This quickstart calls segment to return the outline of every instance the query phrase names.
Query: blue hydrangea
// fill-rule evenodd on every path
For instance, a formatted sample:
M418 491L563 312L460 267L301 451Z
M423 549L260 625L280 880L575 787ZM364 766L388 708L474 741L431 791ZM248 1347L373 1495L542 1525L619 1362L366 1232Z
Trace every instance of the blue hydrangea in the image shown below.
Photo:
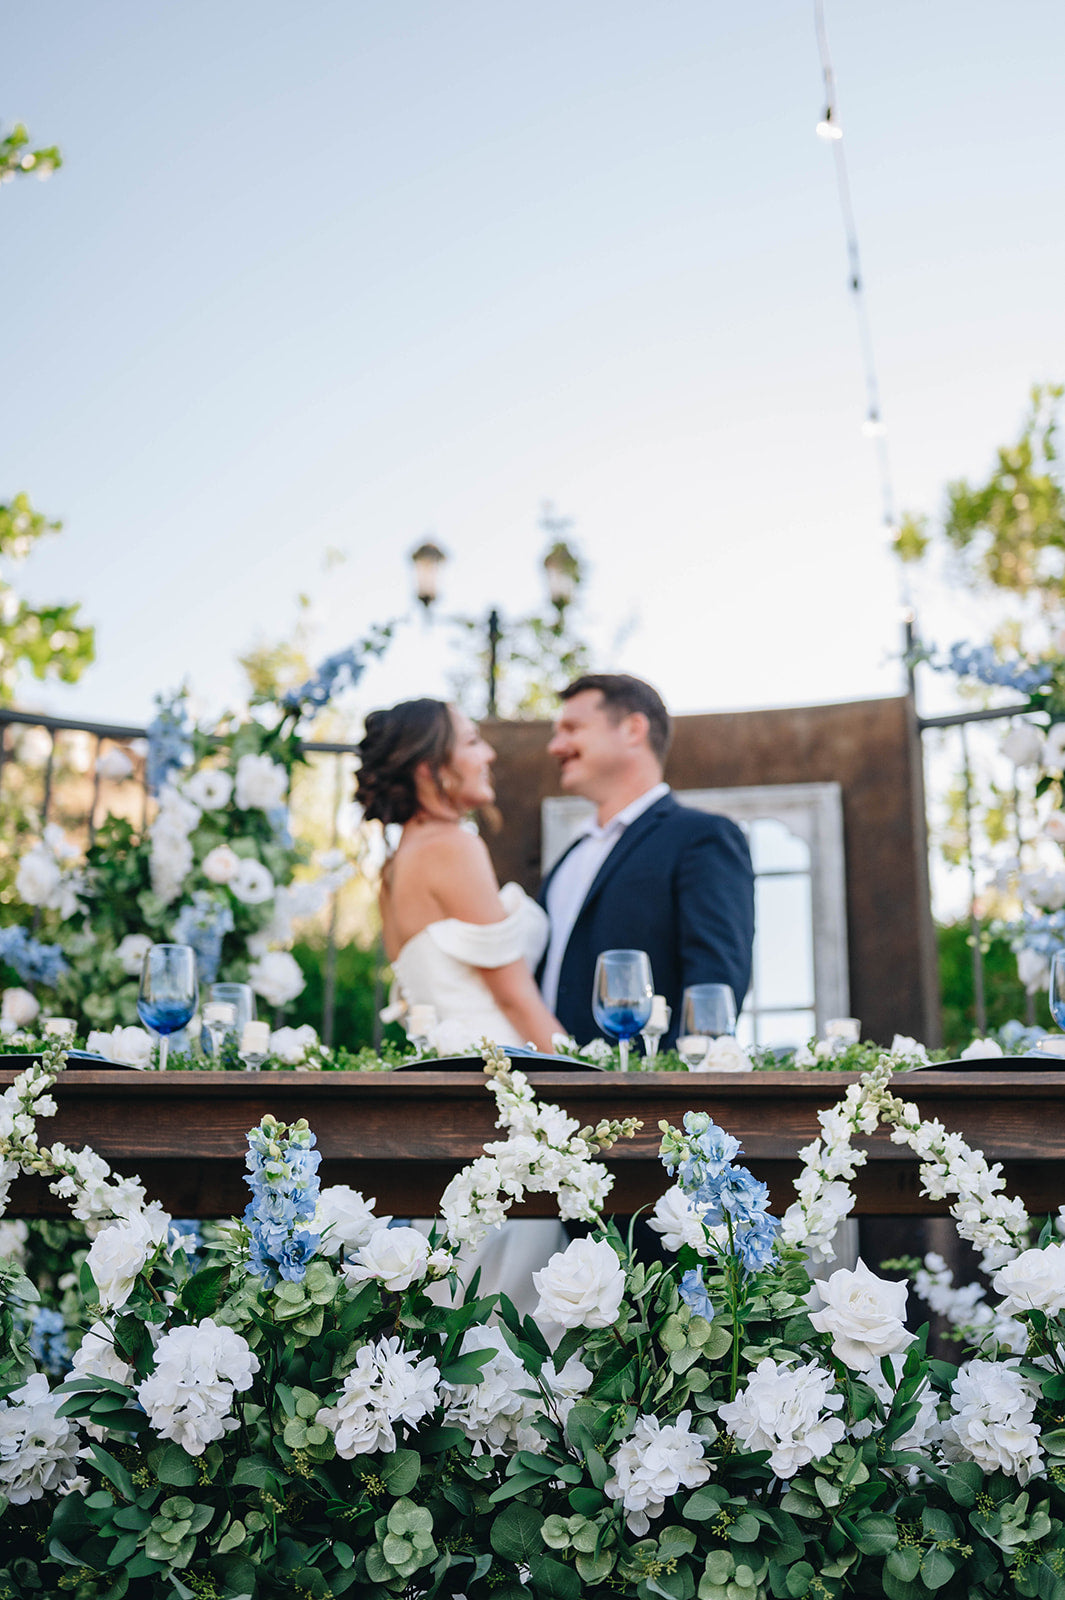
M60 1312L47 1307L40 1307L36 1310L29 1339L30 1352L40 1368L54 1376L62 1376L71 1368L71 1361L65 1320Z
M196 953L198 979L202 986L215 982L221 962L223 940L234 928L233 912L229 905L221 902L208 892L201 890L194 894L191 901L182 908L172 927L171 933L173 942L190 946Z
M682 1299L690 1308L693 1314L701 1317L708 1321L714 1320L714 1308L707 1289L702 1269L695 1267L684 1273L679 1284L679 1293Z
M317 1173L321 1158L314 1134L302 1120L288 1129L269 1116L248 1134L247 1178L253 1196L243 1216L250 1233L249 1269L272 1287L279 1277L298 1282L305 1276L307 1263L319 1250L320 1237L302 1225L314 1219L321 1185Z
M60 946L45 944L31 936L22 925L0 928L0 960L8 964L24 982L41 984L53 988L61 975L70 970Z
M159 701L157 714L147 726L148 751L146 770L146 782L154 795L166 784L172 772L187 765L192 753L192 742L184 700L179 696L169 702Z

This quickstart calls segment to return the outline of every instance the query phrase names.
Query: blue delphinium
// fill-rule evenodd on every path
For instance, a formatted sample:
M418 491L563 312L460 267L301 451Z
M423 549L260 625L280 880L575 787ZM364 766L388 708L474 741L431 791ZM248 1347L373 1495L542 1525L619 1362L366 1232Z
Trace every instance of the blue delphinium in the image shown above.
M303 684L285 694L283 704L291 710L304 706L313 709L319 709L325 706L341 688L356 685L365 670L365 663L359 659L358 646L352 646L347 649L336 653L323 660L314 676Z
M945 660L928 657L935 670L948 671L960 677L971 677L989 685L1010 689L1030 696L1052 683L1056 664L1053 660L1031 662L1020 659L1009 661L999 660L992 645L974 646L959 642L951 646Z
M71 1368L71 1361L65 1320L59 1311L43 1306L36 1310L29 1339L30 1353L42 1369L53 1376L62 1376Z
M694 1267L683 1274L679 1286L680 1297L690 1308L693 1314L703 1318L707 1321L713 1320L714 1308L705 1281L702 1268Z
M171 932L174 943L191 946L196 953L198 979L202 986L215 982L221 961L223 939L234 927L234 918L231 908L206 891L200 890L193 895L192 901L184 906L173 925Z
M315 1148L316 1138L303 1119L288 1128L269 1115L248 1134L249 1149L246 1160L250 1175L246 1179L253 1193L243 1218L250 1231L249 1269L272 1286L280 1277L297 1283L304 1278L307 1264L319 1250L320 1237L302 1224L312 1221L317 1207L320 1185L317 1172L321 1157Z
M670 1128L663 1139L661 1157L671 1175L676 1171L681 1189L697 1205L708 1227L726 1226L730 1254L738 1258L747 1273L760 1270L772 1261L780 1222L768 1213L769 1189L745 1167L734 1165L734 1158L743 1152L738 1141L717 1125L706 1113L687 1112L683 1120L683 1135Z
M60 946L46 944L32 937L22 925L0 928L0 961L7 963L25 983L38 982L50 987L54 986L60 976L70 969Z
M184 701L179 695L167 702L159 699L157 714L147 726L148 751L145 777L149 788L154 795L165 785L173 771L186 765L192 753L192 742Z

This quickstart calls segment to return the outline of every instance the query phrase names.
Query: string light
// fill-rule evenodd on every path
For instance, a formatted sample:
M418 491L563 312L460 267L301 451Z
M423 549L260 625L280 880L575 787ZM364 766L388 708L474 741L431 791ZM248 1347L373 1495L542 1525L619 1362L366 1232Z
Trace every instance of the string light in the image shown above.
M819 136L831 143L846 244L848 267L848 286L854 301L863 363L866 394L866 415L862 427L863 434L874 441L880 482L883 524L894 534L897 526L896 505L887 440L887 426L883 419L879 395L879 385L868 308L865 294L856 224L851 197L842 127L840 120L834 72L828 47L823 0L814 0L815 24L825 92L825 111L815 130Z

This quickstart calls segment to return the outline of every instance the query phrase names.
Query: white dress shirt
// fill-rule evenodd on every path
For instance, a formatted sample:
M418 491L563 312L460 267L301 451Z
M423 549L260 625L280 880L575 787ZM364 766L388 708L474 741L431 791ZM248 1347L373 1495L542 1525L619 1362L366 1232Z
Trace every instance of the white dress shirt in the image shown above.
M599 871L627 827L647 810L670 792L668 784L661 781L613 816L601 827L592 821L580 839L564 858L551 880L545 903L551 928L541 988L543 998L548 1008L553 1011L557 1002L558 985L563 957L580 910Z

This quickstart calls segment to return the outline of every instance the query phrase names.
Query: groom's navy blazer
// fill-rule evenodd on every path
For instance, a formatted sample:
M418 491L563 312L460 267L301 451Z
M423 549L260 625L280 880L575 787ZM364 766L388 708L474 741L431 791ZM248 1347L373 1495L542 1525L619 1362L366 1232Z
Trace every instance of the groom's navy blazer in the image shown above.
M676 1038L683 989L694 982L721 982L732 986L739 1009L749 985L754 924L753 874L747 842L740 828L727 818L682 806L671 794L664 796L626 828L594 879L571 932L561 965L556 1012L563 1027L582 1045L599 1035L590 1004L596 958L605 949L634 948L648 953L656 992L664 995L672 1010L671 1028L663 1043L670 1046ZM544 903L557 863L540 888L540 904Z

